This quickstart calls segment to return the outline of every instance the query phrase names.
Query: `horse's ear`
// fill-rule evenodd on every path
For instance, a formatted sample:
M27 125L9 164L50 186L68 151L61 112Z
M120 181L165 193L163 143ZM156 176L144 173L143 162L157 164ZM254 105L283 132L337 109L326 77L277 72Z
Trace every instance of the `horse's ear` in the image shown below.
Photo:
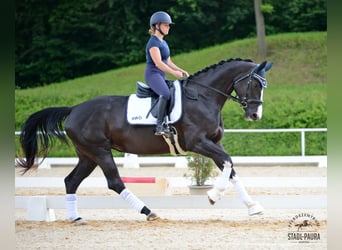
M270 70L273 65L273 62L272 62L268 64L267 64L265 68L265 72L266 71Z
M259 65L256 70L256 72L259 72L266 66L267 62L268 61L264 61L260 64Z

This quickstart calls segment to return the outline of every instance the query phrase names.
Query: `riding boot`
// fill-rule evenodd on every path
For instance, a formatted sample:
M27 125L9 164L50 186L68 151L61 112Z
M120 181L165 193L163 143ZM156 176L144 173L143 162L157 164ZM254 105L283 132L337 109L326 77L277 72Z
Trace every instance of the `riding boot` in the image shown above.
M157 119L157 123L155 131L155 135L162 135L166 132L164 126L163 122L164 124L165 111L167 103L167 99L163 96L160 96L158 102L158 108Z

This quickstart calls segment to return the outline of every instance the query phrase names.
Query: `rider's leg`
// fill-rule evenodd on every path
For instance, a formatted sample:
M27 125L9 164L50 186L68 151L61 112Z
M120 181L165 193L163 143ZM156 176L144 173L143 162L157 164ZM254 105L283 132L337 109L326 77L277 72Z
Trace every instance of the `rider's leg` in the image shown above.
M165 111L167 103L167 99L163 96L159 96L158 107L157 119L157 123L155 131L155 135L162 135L166 132L163 123L164 123Z
M167 102L170 98L170 91L168 86L165 81L165 76L159 73L156 73L152 71L148 70L146 70L145 75L145 79L148 84L152 89L159 97L158 103L157 124L155 132L155 135L162 135L165 133L163 124L165 115L165 111L167 103Z

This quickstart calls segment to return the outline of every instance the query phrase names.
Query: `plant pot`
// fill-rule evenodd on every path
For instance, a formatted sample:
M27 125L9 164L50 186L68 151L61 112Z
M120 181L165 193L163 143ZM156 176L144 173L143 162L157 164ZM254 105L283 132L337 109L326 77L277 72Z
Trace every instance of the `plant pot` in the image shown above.
M208 191L213 188L213 185L200 185L202 186L194 185L189 185L188 188L189 186L190 195L207 195L207 191Z

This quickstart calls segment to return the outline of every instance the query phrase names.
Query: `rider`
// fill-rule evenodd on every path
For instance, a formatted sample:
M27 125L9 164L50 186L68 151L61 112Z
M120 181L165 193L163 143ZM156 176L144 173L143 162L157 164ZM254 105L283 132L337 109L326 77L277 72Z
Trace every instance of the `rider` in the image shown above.
M169 33L170 25L175 23L173 23L169 14L163 11L158 11L153 14L150 19L150 27L149 32L151 36L146 45L146 59L145 80L154 92L159 95L158 105L157 122L155 133L155 135L162 135L166 133L163 123L164 122L165 112L167 102L170 98L170 92L165 80L167 80L165 76L167 72L177 78L186 77L190 75L185 71L172 62L170 55L170 50L167 43L163 38Z

